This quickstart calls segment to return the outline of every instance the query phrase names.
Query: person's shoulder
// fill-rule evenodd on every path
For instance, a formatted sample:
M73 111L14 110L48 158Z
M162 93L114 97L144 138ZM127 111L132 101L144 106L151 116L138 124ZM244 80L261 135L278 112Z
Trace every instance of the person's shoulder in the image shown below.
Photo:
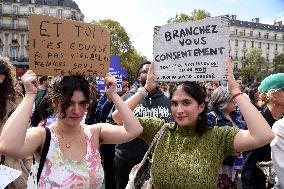
M143 117L138 117L138 120L144 124L151 125L156 125L156 124L160 125L165 123L165 120L155 117L145 116Z
M228 126L224 126L220 127L218 126L214 126L212 127L209 129L208 129L207 133L209 133L219 135L224 135L230 133L236 133L241 129L237 128Z
M272 127L273 132L278 135L284 136L284 118L283 118L279 120L274 123Z

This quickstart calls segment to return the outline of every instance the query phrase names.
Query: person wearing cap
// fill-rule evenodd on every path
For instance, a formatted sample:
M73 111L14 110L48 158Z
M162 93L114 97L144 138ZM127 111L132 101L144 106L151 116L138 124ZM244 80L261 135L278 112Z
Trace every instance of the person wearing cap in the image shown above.
M260 93L259 98L259 105L264 108L261 112L264 117L271 127L278 120L280 120L283 115L284 111L284 73L277 73L279 74L274 74L267 77L262 81L258 89L259 93ZM244 153L245 156L242 169L241 176L242 183L243 189L259 189L272 188L273 184L269 183L266 187L266 178L263 172L256 165L257 162L266 161L271 161L271 149L269 144L259 148L255 149Z

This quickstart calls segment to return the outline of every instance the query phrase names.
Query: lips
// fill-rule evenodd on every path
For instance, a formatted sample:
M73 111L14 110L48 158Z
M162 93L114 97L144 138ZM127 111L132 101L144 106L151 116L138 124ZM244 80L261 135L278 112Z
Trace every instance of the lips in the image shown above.
M70 119L75 120L81 119L80 115L79 117L70 117Z

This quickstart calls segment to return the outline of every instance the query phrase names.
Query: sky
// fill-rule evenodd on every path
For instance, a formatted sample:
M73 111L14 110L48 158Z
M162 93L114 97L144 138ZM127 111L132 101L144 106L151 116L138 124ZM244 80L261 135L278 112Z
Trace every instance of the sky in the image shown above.
M269 24L273 24L274 20L278 21L282 20L284 25L284 0L100 0L102 1L94 0L75 0L81 11L85 16L84 22L89 22L93 20L110 19L116 20L123 26L130 37L133 45L137 51L146 56L148 60L152 60L153 44L153 32L154 26L160 26L165 24L169 18L175 17L176 14L184 13L191 15L194 9L203 9L211 14L211 16L217 16L229 14L232 15L236 15L238 20L249 21L253 18L260 18L260 23Z

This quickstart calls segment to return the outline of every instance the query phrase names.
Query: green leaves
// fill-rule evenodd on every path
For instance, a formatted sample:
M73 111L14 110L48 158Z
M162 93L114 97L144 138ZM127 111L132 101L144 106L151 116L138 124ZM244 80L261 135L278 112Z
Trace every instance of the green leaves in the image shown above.
M183 22L191 20L200 20L211 16L210 13L205 11L206 10L200 9L194 9L194 12L193 10L192 15L190 15L183 13L178 14L180 15L176 14L177 15L173 18L171 18L166 22L169 23L176 23Z
M137 52L137 51L133 46L129 36L124 27L118 22L114 20L108 19L104 19L97 21L94 20L90 23L95 23L106 27L110 30L111 40L111 55L116 56L120 56L121 58L121 66L127 70L128 72L128 78L131 83L136 79L136 70L139 64L146 61L146 57Z
M282 53L276 56L275 57L273 61L273 67L272 65L273 69L273 72L276 73L284 73L284 53Z
M261 55L262 55L262 53L260 49L251 49L251 50L248 55L248 56L242 63L242 67L240 71L240 74L244 80L251 82L254 81L260 81L264 79L268 74L268 71L269 65Z

